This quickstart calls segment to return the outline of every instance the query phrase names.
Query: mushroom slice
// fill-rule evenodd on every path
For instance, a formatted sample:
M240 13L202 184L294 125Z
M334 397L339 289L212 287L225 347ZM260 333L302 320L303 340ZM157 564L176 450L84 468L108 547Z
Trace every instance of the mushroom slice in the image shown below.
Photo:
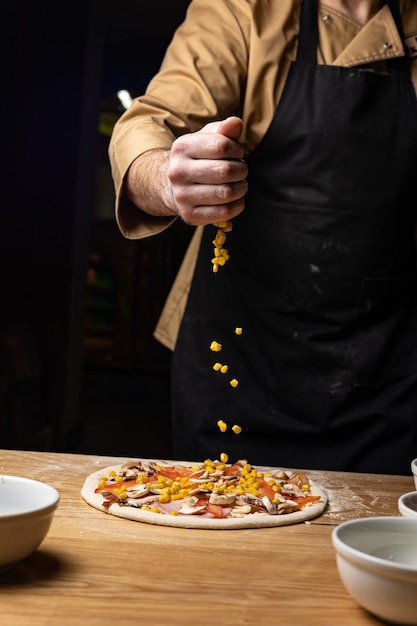
M140 473L138 469L139 468L128 468L123 471L123 476L125 480L131 480L136 478Z
M218 479L224 476L224 470L215 470L209 475L210 477L210 479Z
M185 498L178 512L183 514L188 515L196 513L203 511L206 507L206 503L202 504L198 504L198 498L194 496L189 497Z
M207 479L208 475L209 475L206 469L202 468L203 469L197 470L191 473L189 478L190 480L203 479Z
M285 482L289 479L289 475L283 470L278 470L273 474L273 478L274 478L281 481L285 481Z
M156 465L152 461L144 460L146 461L141 461L137 463L137 466L139 470L147 475L151 475L157 472L158 470Z
M232 484L239 480L240 478L240 476L224 476L222 480L223 484L227 486L227 485Z
M244 494L242 497L244 501L250 504L250 505L255 506L261 507L263 506L262 499L258 497L251 494Z
M285 502L279 503L277 506L277 510L278 514L289 513L299 509L300 508L297 502L289 500Z
M149 487L149 491L154 494L160 495L162 492L162 488L158 488L151 485Z
M234 503L236 499L236 494L232 493L222 494L216 493L212 493L209 498L209 503L212 504L220 505L224 506L225 505L229 505Z
M278 514L278 509L275 503L272 502L268 496L264 496L263 498L262 496L262 503L264 507L270 515L274 515Z
M144 484L137 484L137 485L130 487L129 486L126 490L126 495L130 498L140 498L148 494L149 492L149 488Z
M277 502L284 503L282 502L287 502L287 498L286 498L278 492L276 492L274 498L275 503Z
M197 486L191 490L188 495L190 496L194 496L199 494L202 496L208 497L212 492L211 490L202 489L201 487Z
M310 487L310 483L309 480L305 474L301 472L292 475L288 478L287 482L290 484L295 485L300 488L303 489L307 489L307 491Z
M306 495L304 491L295 485L291 483L286 483L282 485L281 489L281 493L283 493L293 495L300 497L304 496Z
M251 513L252 508L250 504L246 503L247 504L241 504L234 506L231 510L231 515L234 516L243 516Z
M158 503L158 501L157 496L153 495L147 495L143 497L139 498L132 497L128 497L124 502L130 506L138 508L140 508L145 505L148 504L154 503Z

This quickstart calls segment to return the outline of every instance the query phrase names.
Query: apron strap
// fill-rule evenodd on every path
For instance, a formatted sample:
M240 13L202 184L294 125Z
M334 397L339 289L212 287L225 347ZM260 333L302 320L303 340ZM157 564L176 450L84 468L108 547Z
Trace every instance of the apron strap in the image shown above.
M304 65L315 65L316 63L317 48L318 42L318 19L317 4L318 0L302 0L301 5L299 36L297 55L297 62L299 61Z
M410 66L408 57L405 54L404 56L395 58L389 60L387 64L390 71L394 73L398 73L410 75ZM398 31L402 42L404 41L404 35L398 0L386 0L392 14Z

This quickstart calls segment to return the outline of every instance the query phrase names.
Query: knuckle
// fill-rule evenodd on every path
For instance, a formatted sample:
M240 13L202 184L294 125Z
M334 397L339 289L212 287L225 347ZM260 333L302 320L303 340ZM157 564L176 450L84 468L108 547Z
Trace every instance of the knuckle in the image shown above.
M234 167L233 166L233 161L223 160L219 162L218 170L218 174L219 178L222 182L226 182L230 181L233 176Z
M213 135L212 140L212 150L214 158L222 159L225 155L225 138L221 135Z
M234 199L235 195L234 184L223 184L216 187L216 193L217 199L223 203L227 203Z
M170 180L175 183L181 180L183 171L178 161L174 160L170 160L168 167L167 173Z
M236 160L223 160L219 161L218 170L218 176L220 181L225 183L232 182L237 182L242 180L246 177L247 173L247 167L246 163Z

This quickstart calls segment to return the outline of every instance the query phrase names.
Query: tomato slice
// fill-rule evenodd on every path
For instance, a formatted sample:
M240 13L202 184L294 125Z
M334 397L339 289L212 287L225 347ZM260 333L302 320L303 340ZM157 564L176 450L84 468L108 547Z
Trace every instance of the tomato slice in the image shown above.
M164 467L158 470L158 474L163 476L174 481L185 477L189 477L192 472L190 469L186 468Z
M296 500L300 506L300 507L304 507L306 504L316 502L320 500L320 496L316 496L310 495L312 496L298 497L297 496Z
M220 505L207 503L205 510L207 512L211 514L216 518L221 518L223 515L223 507Z
M260 484L259 487L259 493L261 497L263 496L267 496L271 501L273 500L275 496L275 492L271 486L267 483L263 477L257 479Z
M229 476L240 476L241 470L241 468L236 464L232 464L234 465L228 466L226 467L224 471L224 475Z

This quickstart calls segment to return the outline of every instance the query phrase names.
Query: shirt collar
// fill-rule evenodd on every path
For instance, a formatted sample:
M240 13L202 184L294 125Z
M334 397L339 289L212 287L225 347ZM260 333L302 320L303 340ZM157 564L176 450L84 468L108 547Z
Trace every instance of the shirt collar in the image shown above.
M391 12L387 4L360 30L350 43L334 61L334 65L349 67L373 63L405 55L404 47Z

